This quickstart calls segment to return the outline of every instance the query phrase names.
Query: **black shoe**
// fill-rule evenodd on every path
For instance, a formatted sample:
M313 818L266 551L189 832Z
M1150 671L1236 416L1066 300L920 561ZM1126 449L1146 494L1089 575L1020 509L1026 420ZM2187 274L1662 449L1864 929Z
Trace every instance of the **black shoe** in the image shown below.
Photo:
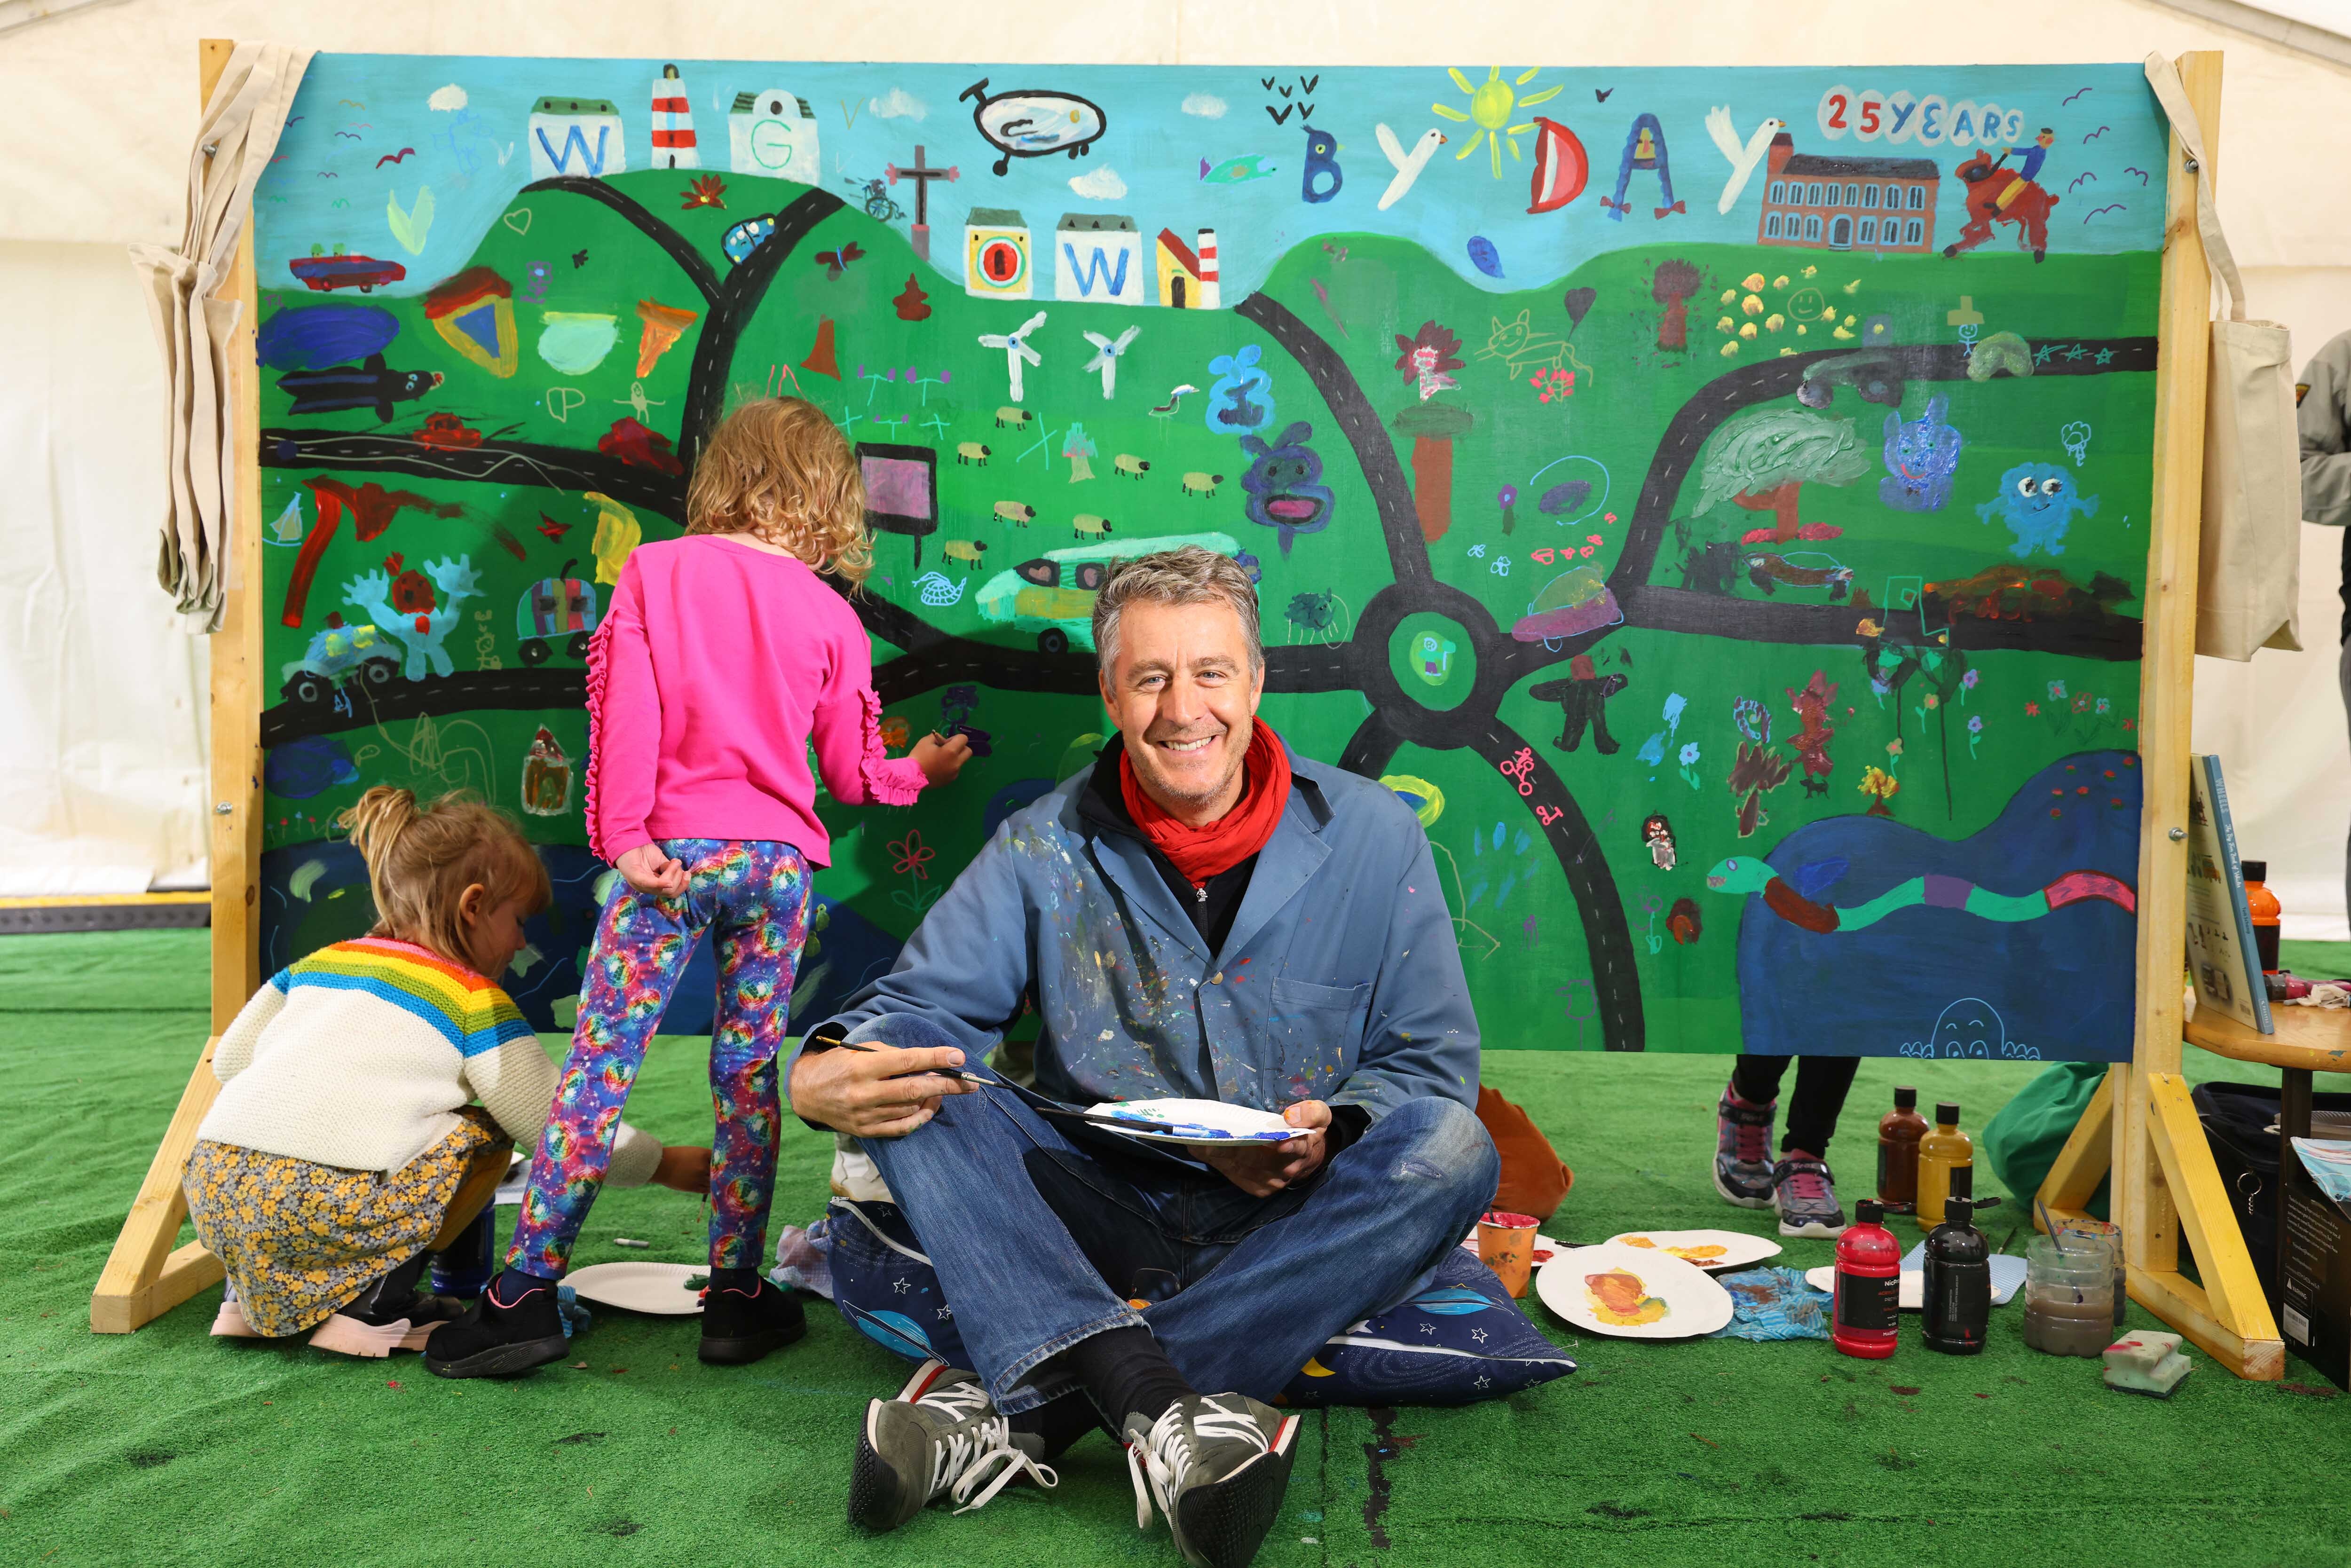
M698 1359L711 1364L747 1364L802 1338L808 1330L804 1308L794 1294L762 1278L755 1269L713 1270L703 1295L704 1306Z
M561 1358L568 1349L559 1312L556 1283L508 1270L491 1283L463 1317L434 1331L424 1346L424 1366L434 1375L454 1378L513 1375Z

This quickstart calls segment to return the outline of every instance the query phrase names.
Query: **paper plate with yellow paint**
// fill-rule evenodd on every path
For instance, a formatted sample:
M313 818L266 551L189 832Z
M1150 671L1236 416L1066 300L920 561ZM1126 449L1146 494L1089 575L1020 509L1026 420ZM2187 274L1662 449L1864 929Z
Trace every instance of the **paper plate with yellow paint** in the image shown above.
M1749 1267L1778 1255L1783 1250L1781 1243L1761 1236L1715 1228L1682 1230L1623 1232L1609 1239L1610 1243L1634 1248L1665 1251L1711 1272Z
M1677 1339L1710 1333L1727 1325L1734 1307L1728 1291L1700 1269L1660 1249L1634 1248L1614 1241L1561 1251L1535 1275L1536 1292L1547 1308L1571 1327L1601 1336L1647 1339Z

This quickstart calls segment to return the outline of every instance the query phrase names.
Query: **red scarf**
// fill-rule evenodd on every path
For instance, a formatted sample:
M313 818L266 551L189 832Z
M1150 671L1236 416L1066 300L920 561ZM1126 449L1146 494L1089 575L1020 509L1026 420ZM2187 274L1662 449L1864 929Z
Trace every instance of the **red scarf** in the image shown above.
M1135 824L1196 888L1262 850L1278 825L1290 792L1291 772L1284 746L1261 718L1254 720L1252 737L1244 759L1244 790L1231 810L1217 821L1197 828L1186 824L1143 792L1130 756L1122 748L1119 777L1124 803Z

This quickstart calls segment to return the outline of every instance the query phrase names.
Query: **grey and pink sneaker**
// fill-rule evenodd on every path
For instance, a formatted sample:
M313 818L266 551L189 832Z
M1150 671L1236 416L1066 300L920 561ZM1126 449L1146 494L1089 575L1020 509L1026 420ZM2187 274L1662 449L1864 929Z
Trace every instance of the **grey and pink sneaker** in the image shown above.
M1772 1167L1780 1234L1791 1237L1834 1238L1840 1236L1848 1224L1834 1188L1832 1174L1824 1160L1796 1151Z
M1741 1100L1727 1086L1718 1104L1718 1149L1713 1166L1713 1182L1721 1197L1734 1206L1756 1209L1771 1208L1774 1201L1774 1172L1770 1143L1777 1101L1758 1104Z

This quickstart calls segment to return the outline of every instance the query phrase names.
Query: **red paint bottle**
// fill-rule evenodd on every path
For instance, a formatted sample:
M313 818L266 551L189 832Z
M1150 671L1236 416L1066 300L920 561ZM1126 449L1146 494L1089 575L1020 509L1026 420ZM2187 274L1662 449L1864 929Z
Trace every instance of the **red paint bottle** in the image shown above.
M1840 1353L1871 1360L1891 1357L1896 1348L1900 1245L1883 1225L1884 1206L1865 1198L1855 1205L1856 1222L1845 1229L1836 1244L1832 1341Z

